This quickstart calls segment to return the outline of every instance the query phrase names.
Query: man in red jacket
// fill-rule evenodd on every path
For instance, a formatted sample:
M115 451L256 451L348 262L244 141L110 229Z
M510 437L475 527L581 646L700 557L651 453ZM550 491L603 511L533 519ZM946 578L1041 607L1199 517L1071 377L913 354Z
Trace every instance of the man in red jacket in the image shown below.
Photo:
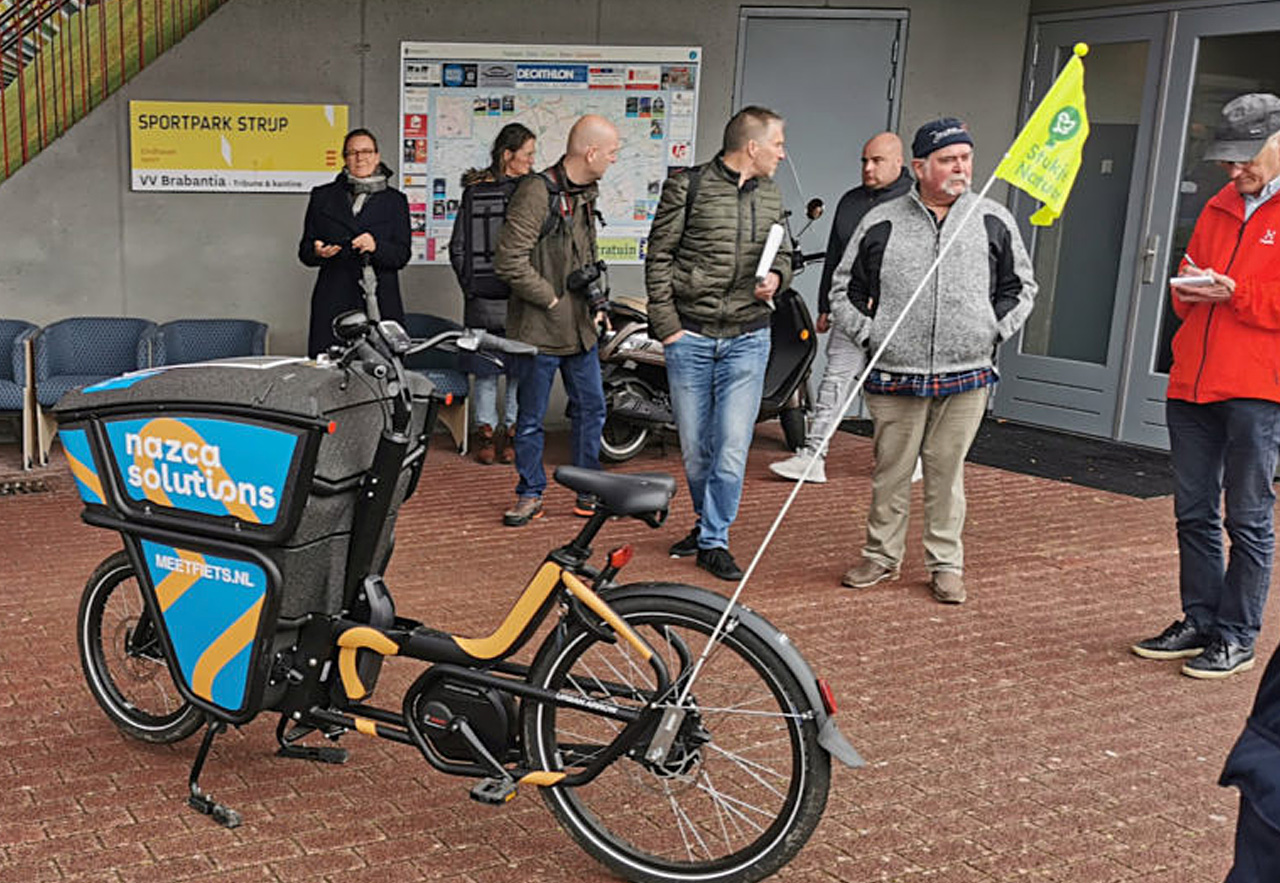
M1177 280L1171 280L1172 304L1182 323L1174 338L1166 414L1175 482L1175 510L1180 558L1180 592L1184 616L1159 635L1132 646L1133 653L1151 659L1185 658L1181 673L1198 678L1223 678L1254 666L1254 640L1259 630L1271 574L1274 549L1274 479L1280 435L1280 198L1280 97L1255 92L1235 98L1222 109L1222 120L1203 159L1218 161L1231 179L1207 204L1198 219ZM1231 547L1224 566L1221 501L1225 490L1225 526Z

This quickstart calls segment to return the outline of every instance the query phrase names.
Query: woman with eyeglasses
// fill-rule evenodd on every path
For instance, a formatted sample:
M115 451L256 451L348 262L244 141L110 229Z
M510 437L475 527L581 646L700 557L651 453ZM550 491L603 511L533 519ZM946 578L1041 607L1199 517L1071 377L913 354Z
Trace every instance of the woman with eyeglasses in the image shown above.
M304 265L321 269L313 290L307 354L314 357L336 342L332 329L333 318L347 311L365 308L363 292L360 284L364 255L368 255L377 278L377 297L381 318L405 321L398 281L398 270L406 265L410 256L410 226L408 206L405 195L387 183L394 172L382 163L375 136L363 127L348 132L343 143L344 168L333 182L312 189L307 207L298 255Z

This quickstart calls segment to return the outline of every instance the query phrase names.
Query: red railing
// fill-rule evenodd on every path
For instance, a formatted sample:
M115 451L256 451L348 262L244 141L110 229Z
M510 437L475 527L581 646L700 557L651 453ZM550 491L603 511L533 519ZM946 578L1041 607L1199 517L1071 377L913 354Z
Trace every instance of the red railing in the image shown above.
M0 183L5 180L116 89L186 35L227 0L0 0Z

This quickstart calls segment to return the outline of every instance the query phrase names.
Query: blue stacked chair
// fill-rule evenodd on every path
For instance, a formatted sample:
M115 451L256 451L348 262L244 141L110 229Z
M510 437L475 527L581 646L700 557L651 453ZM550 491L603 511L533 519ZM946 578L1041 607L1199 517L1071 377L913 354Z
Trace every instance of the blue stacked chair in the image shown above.
M34 437L41 465L47 464L49 451L57 424L48 412L65 393L147 366L137 361L142 338L156 327L150 320L116 317L78 317L57 321L36 332L32 339L34 371ZM25 366L18 379L19 383L26 383Z
M438 419L447 429L461 454L466 455L467 445L469 377L459 367L457 354L432 349L407 357L405 366L426 376L441 396L451 396L450 403L440 405ZM425 339L450 330L463 331L463 326L438 316L408 312L405 317L405 329L412 338Z
M27 432L31 427L31 420L28 411L28 399L25 379L26 342L38 330L37 326L24 321L0 319L0 416L15 417L21 429L24 464L28 463L32 453L32 444Z
M233 357L264 355L266 351L268 326L260 322L240 319L183 319L165 323L153 329L140 341L137 359L139 365L159 366L200 362Z

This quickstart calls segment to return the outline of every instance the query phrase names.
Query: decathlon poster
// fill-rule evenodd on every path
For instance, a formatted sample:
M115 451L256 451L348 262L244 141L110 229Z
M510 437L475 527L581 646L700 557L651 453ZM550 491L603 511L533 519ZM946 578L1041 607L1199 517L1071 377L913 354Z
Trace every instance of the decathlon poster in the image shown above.
M600 257L613 264L643 262L648 231L668 171L693 163L701 48L431 43L401 43L401 115L399 180L410 204L414 263L447 263L447 248L461 197L461 174L468 168L489 166L492 142L503 125L519 121L538 137L535 170L547 167L562 154L570 125L584 113L599 113L618 126L622 143L619 159L600 183L599 208L606 224L599 232ZM383 146L383 159L393 160L390 150Z
M130 101L131 178L133 191L156 191L306 193L313 187L331 181L342 167L341 144L347 130L347 105L320 105L149 101Z

